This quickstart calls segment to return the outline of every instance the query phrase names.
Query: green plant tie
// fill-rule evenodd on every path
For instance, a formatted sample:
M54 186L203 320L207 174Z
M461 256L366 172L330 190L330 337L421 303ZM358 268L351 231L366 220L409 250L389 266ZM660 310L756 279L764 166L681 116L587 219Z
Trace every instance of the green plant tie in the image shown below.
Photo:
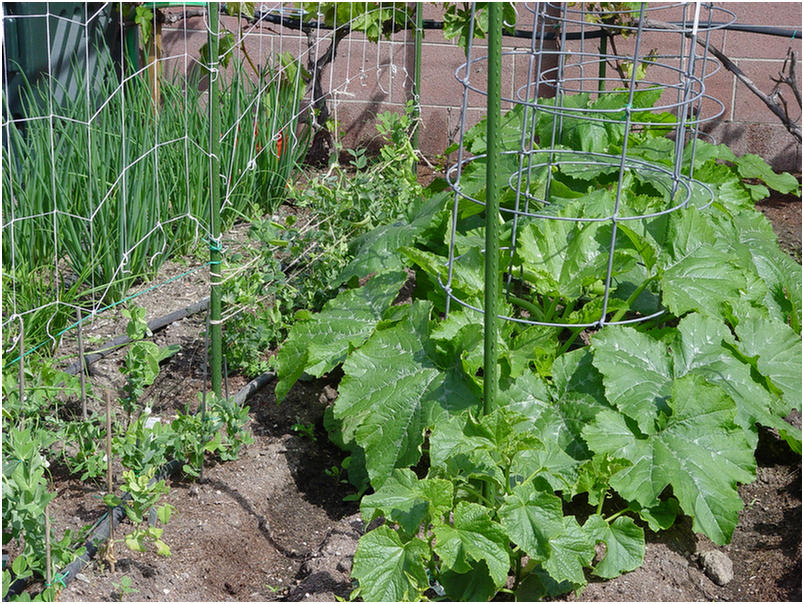
M220 239L215 239L208 237L207 239L209 243L209 248L211 252L222 253L223 249ZM217 260L213 261L209 261L209 265L217 265L221 264L221 260Z
M52 582L48 583L45 583L46 587L50 587L56 584L61 584L66 589L66 584L65 580L69 573L69 571L65 571L64 573L57 574Z
M209 241L209 247L210 251L222 252L223 249L221 243L219 239L214 239L210 237L206 239Z

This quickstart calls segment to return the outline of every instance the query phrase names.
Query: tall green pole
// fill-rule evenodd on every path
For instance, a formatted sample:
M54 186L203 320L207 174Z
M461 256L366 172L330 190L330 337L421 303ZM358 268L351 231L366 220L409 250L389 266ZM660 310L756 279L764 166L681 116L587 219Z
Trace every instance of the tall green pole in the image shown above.
M498 301L501 294L499 274L499 195L496 187L500 148L498 134L498 126L501 110L501 82L500 78L502 45L502 12L500 3L488 3L488 61L487 98L487 143L485 257L484 353L484 412L490 414L496 406L499 379L497 341L498 337L497 322Z
M222 336L221 315L221 293L220 289L221 273L220 216L221 203L220 198L220 118L218 88L220 75L218 71L219 43L219 4L212 1L209 5L209 29L208 33L209 65L209 147L210 151L209 168L210 203L210 280L211 284L210 299L210 367L212 391L220 398L222 382Z
M415 106L415 114L416 124L414 130L412 143L414 148L418 149L419 143L419 132L421 125L421 74L422 52L423 26L423 16L422 3L416 3L414 50L414 73L413 90ZM416 164L414 163L414 174L416 171Z

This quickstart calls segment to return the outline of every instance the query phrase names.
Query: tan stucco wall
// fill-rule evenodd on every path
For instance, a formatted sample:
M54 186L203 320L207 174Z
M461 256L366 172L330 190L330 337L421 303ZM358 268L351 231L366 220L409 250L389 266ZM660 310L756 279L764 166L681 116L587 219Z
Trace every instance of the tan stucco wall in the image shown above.
M376 136L374 121L375 114L389 109L398 110L411 95L414 58L413 35L409 32L401 32L376 44L368 42L359 34L352 34L341 43L336 60L324 74L324 88L335 87L330 105L345 134L344 143L351 146L361 145ZM723 69L706 81L707 92L717 97L725 106L724 115L704 127L719 142L726 143L739 153L753 152L762 155L777 169L801 170L801 148L769 109L730 72ZM463 50L454 42L445 40L440 31L427 30L423 45L420 148L428 156L440 154L457 137L463 88L454 74L464 60ZM801 40L734 31L718 31L711 38L712 44L723 50L763 91L768 92L774 87L771 80L781 69L788 48L792 46L801 60ZM735 13L738 23L775 26L790 29L802 29L802 6L800 2L715 3ZM267 57L284 50L298 55L307 48L306 38L297 32L274 25L253 28L243 24L246 46L251 57ZM204 18L195 17L164 28L163 56L181 56L185 51L194 56L207 37ZM527 82L527 63L520 57L503 54L503 96L514 95L516 89ZM469 95L468 125L485 115L485 96L473 93ZM527 48L530 40L505 36L503 52ZM519 28L530 29L532 22L524 4L518 2ZM441 6L427 2L424 17L441 21ZM794 117L799 117L800 110L788 88L784 93ZM658 48L662 52L677 51L678 36L672 36L673 49ZM223 23L231 28L236 27L235 20L224 16ZM801 67L797 71L799 89L801 85ZM477 43L476 50L482 53L483 41ZM484 65L479 63L472 68L482 70Z

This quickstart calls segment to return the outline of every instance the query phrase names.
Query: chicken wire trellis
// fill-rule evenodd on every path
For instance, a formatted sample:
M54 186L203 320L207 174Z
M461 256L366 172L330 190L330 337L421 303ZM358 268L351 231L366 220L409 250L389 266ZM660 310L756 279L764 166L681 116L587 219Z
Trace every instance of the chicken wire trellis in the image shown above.
M707 52L711 32L735 21L734 14L708 3L643 3L637 7L593 8L583 3L528 3L532 35L529 48L502 53L499 38L491 36L503 23L489 24L489 52L479 51L470 32L466 61L454 75L464 86L458 160L446 173L454 194L446 279L438 279L447 296L447 313L452 302L485 315L485 378L487 407L495 400L497 320L568 329L575 335L585 329L647 321L663 313L653 274L627 259L628 229L693 204L701 210L713 202L712 190L695 179L695 140L705 135L700 126L723 113L723 104L705 92L705 82L720 66ZM459 225L474 205L485 211L485 246L478 251L485 259L485 287L483 301L462 294L460 284L461 264L478 260ZM469 155L464 146L469 95L487 95L486 152ZM671 166L659 162L633 140L642 129L655 127L660 120L671 142ZM500 95L500 55L510 55L526 62L530 80L510 97ZM635 178L649 183L665 201L645 209L628 197L624 183ZM609 173L610 191L569 192L566 184L581 177ZM469 166L478 162L486 166L486 190L476 191L462 181ZM521 112L513 134L504 132L499 119L501 100ZM594 139L601 136L622 141L617 154L596 149ZM661 38L665 49L667 39L675 39L676 55L658 55L654 49ZM608 47L609 33L619 35L620 48ZM566 268L570 258L584 266Z
M4 9L2 16L4 88L3 131L3 321L5 367L45 345L55 346L64 334L121 303L162 284L130 290L137 279L154 277L163 260L206 241L210 260L170 279L180 279L200 270L211 282L212 388L220 391L220 325L242 308L220 306L219 286L245 267L221 273L221 254L226 252L219 232L258 197L277 197L315 132L314 109L331 108L337 119L338 101L369 87L377 87L393 101L401 88L406 99L417 100L412 55L405 49L414 43L414 24L403 11L386 14L396 35L371 40L360 32L360 24L380 8L374 3L355 3L326 21L324 4L306 12L289 3L259 4L253 14L219 15L219 3L151 3L148 38L142 40L143 61L131 33L143 34L142 23L134 23L134 8L124 3L74 3L76 9L45 5L46 11ZM13 112L8 100L8 78L21 70L15 59L20 24L38 23L46 40L43 73L34 83L16 81L21 94ZM321 59L338 48L339 63Z

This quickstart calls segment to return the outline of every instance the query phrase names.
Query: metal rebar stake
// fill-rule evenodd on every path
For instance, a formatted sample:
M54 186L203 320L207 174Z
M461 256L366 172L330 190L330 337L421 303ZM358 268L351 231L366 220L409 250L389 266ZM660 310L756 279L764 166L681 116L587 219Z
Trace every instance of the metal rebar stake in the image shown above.
M488 63L487 132L485 253L484 334L484 413L491 413L496 405L499 375L498 366L497 335L497 304L501 293L498 273L499 267L499 195L496 187L500 146L497 132L501 109L500 73L501 69L502 33L501 6L497 3L489 3L488 8L489 14Z
M209 57L209 142L210 149L209 170L210 202L210 331L211 351L210 366L212 391L220 398L222 383L222 339L221 312L221 271L220 218L220 120L218 87L220 75L218 62L219 44L219 3L211 2L208 9L209 19L208 39Z

